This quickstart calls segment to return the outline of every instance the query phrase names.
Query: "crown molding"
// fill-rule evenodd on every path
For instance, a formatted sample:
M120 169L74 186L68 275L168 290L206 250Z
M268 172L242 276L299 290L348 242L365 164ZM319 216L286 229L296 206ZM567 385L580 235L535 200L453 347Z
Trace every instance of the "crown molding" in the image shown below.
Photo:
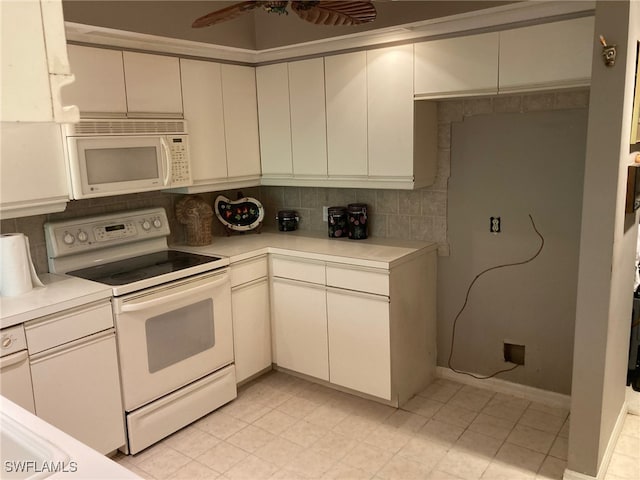
M465 33L496 30L575 17L593 15L595 10L595 1L543 1L533 0L472 12L336 37L314 41L261 50L244 49L113 29L69 22L65 22L67 41L74 43L110 47L117 47L125 49L207 59L225 62L252 65L268 64L287 60L383 46L453 36Z

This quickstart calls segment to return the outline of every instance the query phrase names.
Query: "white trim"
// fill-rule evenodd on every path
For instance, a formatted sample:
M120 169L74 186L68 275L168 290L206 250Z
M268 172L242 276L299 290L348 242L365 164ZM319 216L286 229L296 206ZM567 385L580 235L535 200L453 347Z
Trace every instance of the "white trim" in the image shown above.
M565 469L563 476L563 480L604 480L613 454L624 424L626 416L628 412L627 403L624 401L611 434L597 474L595 477L568 469Z
M68 41L170 54L192 56L254 65L308 56L316 56L351 49L357 49L397 42L408 42L438 36L452 35L457 33L485 29L493 29L524 22L533 22L556 17L578 16L592 13L595 7L595 1L548 2L544 1L526 1L483 10L367 31L353 34L262 50L245 49L133 32L70 22L65 22L66 37Z
M477 379L461 373L457 373L450 369L442 366L436 366L436 377L451 380L476 387L507 394L544 404L550 406L563 408L570 410L571 396L549 391L525 385L515 383L495 378L483 380Z

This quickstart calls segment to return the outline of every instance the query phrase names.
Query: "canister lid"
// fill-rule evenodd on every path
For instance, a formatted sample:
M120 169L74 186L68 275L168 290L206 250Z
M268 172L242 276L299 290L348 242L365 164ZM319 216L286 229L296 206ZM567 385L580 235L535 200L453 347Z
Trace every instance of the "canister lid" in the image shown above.
M342 206L331 206L333 207L328 207L328 214L339 214L346 213L347 209L346 207Z
M367 209L367 204L365 203L351 203L353 204L348 204L347 209L351 212L357 212L366 211Z
M298 215L297 211L293 210L279 210L276 218L281 219L295 219L299 216Z

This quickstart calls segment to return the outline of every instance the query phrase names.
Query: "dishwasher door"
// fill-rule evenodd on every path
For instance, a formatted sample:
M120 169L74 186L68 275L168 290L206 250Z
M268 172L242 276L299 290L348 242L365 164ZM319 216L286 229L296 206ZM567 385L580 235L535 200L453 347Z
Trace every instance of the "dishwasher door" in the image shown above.
M35 414L34 401L28 355L26 349L15 353L4 356L0 358L0 394L17 404Z

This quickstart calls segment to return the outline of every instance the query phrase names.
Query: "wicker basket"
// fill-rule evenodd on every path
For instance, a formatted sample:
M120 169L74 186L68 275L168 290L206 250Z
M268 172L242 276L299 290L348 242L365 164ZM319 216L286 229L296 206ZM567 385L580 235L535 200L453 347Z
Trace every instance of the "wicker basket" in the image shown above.
M186 226L186 243L190 246L202 246L211 244L212 240L212 226L213 212L212 207L205 202L200 196L186 196L176 203L176 217L178 221Z

